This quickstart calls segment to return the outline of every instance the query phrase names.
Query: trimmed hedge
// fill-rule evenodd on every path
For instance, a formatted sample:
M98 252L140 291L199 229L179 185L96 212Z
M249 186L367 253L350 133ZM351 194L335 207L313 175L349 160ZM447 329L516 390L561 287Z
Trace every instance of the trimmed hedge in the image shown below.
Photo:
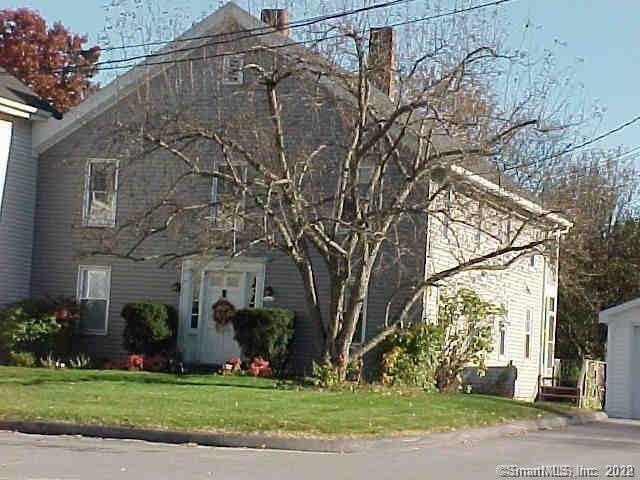
M123 344L129 353L152 355L158 353L170 351L174 348L177 334L177 313L174 308L163 304L147 301L129 303L124 306L121 315L125 320L126 324L123 334Z
M281 308L255 308L253 309L244 309L237 311L233 321L235 333L234 337L240 346L244 356L249 359L260 357L270 362L275 371L279 371L285 364L289 351L289 344L294 334L294 312Z

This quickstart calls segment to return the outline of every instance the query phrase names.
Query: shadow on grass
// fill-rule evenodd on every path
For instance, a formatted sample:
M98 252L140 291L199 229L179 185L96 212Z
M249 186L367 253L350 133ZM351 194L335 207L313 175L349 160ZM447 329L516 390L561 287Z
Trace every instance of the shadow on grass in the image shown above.
M32 386L50 384L66 384L96 382L108 382L147 385L168 385L212 388L219 387L226 387L265 390L273 390L277 388L272 384L249 384L250 379L236 382L230 381L210 381L212 382L190 380L188 375L180 376L169 374L155 374L151 377L144 374L132 374L88 373L72 377L70 376L55 376L48 373L34 378L26 378L22 379L17 377L5 380L0 377L0 384L13 384L25 386ZM203 378L199 375L192 378Z

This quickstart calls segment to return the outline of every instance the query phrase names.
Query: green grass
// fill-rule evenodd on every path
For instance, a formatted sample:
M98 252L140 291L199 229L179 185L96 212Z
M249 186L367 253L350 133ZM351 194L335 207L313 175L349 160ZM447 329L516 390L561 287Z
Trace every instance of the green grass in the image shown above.
M385 391L327 392L290 385L286 388L277 388L276 381L249 377L202 375L177 376L142 372L31 369L0 367L0 418L16 420L44 420L106 425L197 431L266 432L284 435L333 436L385 435L446 430L500 423L515 419L531 419L550 414L547 408L489 396L429 394L415 391L401 394Z

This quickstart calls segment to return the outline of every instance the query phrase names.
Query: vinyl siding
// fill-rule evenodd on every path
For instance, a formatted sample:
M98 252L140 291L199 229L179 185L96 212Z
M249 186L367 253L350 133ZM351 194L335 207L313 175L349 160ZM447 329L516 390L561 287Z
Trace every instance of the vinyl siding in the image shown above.
M511 363L517 370L514 394L515 398L530 401L534 400L537 393L543 338L543 298L545 290L545 268L549 279L549 262L538 254L535 267L530 266L528 258L522 258L506 269L494 271L476 271L461 273L445 282L438 290L451 292L463 288L472 289L484 299L498 305L504 305L508 310L505 318L496 320L494 324L494 335L493 350L487 357L487 367L505 367ZM497 247L496 240L483 234L479 247L476 246L476 229L458 224L452 225L453 231L446 236L443 231L442 223L437 217L430 222L429 230L430 240L430 253L427 264L431 272L444 270L457 264L456 256L462 255L468 258ZM432 320L436 318L439 292L432 288L426 299L426 317ZM501 359L498 354L499 335L498 330L498 320L507 321L506 346L506 355ZM532 312L532 321L530 359L525 359L525 322L528 309ZM505 214L485 205L483 209L486 219L497 218ZM532 225L522 235L523 241L528 241L536 232ZM479 205L468 197L464 197L464 208L469 209ZM452 209L462 209L462 202L454 200Z
M621 318L608 324L607 368L606 411L612 417L630 418L632 414L632 396L633 388L632 381L634 373L633 366L633 346L634 336L631 322Z
M13 123L11 143L10 147L2 213L0 220L0 306L26 298L30 295L30 277L32 253L37 174L37 157L33 154L31 144L31 123L27 120L10 117L0 114L0 119Z

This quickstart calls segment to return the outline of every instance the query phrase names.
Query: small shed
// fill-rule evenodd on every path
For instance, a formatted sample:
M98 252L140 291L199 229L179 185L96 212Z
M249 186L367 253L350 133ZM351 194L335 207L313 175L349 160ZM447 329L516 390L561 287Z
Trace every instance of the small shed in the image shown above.
M607 364L607 371L606 410L610 416L615 417L640 419L640 298L602 311L599 316L599 322L608 325L607 348L606 356Z

